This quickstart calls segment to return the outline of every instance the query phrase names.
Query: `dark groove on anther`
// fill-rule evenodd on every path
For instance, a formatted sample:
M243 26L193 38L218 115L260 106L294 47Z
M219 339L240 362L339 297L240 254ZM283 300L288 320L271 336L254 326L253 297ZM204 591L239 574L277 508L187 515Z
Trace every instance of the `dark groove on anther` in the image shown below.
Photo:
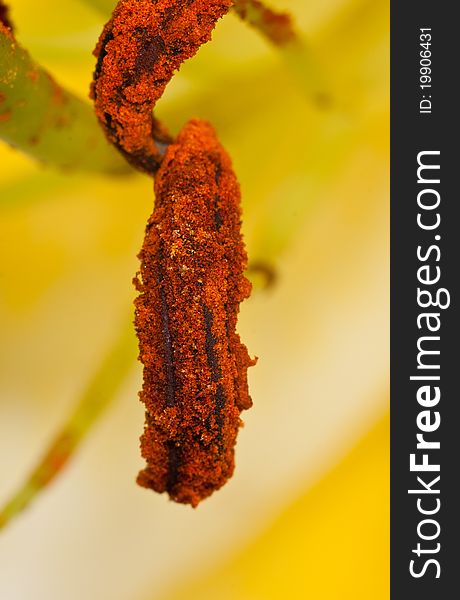
M101 73L103 61L107 53L106 47L108 43L114 39L113 33L111 29L107 31L107 32L101 44L101 49L97 58L97 61L93 75L93 79L95 82ZM93 87L94 98L96 98L96 86Z
M137 54L134 70L134 80L138 81L142 75L142 74L153 70L154 67L157 62L165 53L166 47L163 39L159 35L155 36L152 36L147 29L138 31L138 56Z
M158 282L161 304L161 322L162 336L164 344L164 362L166 374L166 384L165 388L166 400L166 406L174 406L176 401L175 395L176 387L176 381L173 363L173 353L172 338L169 325L168 307L164 290L163 279L163 275L159 267L158 276ZM163 264L163 251L160 245L159 256L159 264Z
M181 463L181 451L174 441L167 441L168 455L168 470L166 484L166 489L169 494L174 494L174 489L178 481L179 475L179 467Z
M212 333L213 317L211 312L206 305L203 305L203 309L205 325L205 331L206 335L205 342L206 351L208 362L211 372L211 380L214 382L220 381L222 377L222 371L215 351L216 339ZM226 401L224 390L222 383L218 383L216 388L214 412L216 423L219 431L217 437L220 447L222 444L223 414Z
M206 305L203 305L203 310L205 326L205 337L206 335L205 344L208 362L211 372L211 379L214 383L221 379L222 373L215 350L216 340L212 332L213 318L211 311L207 307Z
M217 187L217 193L214 199L214 219L217 230L221 230L220 229L223 223L223 219L220 211L219 204L220 197L219 194L219 189L221 174L221 166L218 164L216 164L215 176L215 180Z
M223 425L223 420L222 413L225 406L226 401L223 387L220 382L217 387L216 394L216 401L215 410L216 422L220 431L219 436L221 442L221 432Z

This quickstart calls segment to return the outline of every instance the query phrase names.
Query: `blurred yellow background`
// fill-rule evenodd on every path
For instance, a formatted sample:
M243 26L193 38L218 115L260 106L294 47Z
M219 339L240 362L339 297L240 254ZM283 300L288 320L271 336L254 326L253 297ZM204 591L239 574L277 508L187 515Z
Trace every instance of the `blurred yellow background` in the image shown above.
M232 14L219 22L212 41L181 69L158 106L158 115L175 132L193 115L211 120L232 157L243 190L244 230L250 261L273 264L278 277L270 290L257 286L251 298L242 305L239 332L259 364L248 373L254 405L245 415L237 447L235 477L195 511L137 487L133 481L142 464L137 443L143 427L143 408L137 399L142 367L133 362L131 373L64 473L0 534L0 598L7 600L186 600L379 599L389 597L389 425L388 421L389 289L389 6L383 0L270 1L270 6L291 11L331 101L320 108L310 96L308 73L291 70L277 50ZM152 181L141 175L114 178L46 169L0 144L0 331L0 502L6 501L22 482L67 417L124 322L134 295L131 279L135 271L145 223L153 205ZM106 17L88 0L10 0L18 40L69 89L86 98L94 62L91 52Z

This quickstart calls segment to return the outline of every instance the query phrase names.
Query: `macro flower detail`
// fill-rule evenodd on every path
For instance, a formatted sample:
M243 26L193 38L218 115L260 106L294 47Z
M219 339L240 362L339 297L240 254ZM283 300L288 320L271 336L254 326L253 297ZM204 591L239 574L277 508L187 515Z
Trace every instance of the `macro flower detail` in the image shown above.
M152 116L166 126L165 142L153 131L160 158L141 173L109 138L98 120L88 90L97 61L91 53L119 0L14 0L0 0L0 176L2 216L0 327L2 331L0 505L0 598L11 600L128 600L140 598L171 600L236 597L389 600L388 384L389 5L375 0L307 2L236 0L212 32L212 40L173 75L171 84L155 104ZM255 368L246 370L254 408L238 413L246 427L237 430L234 475L208 498L195 509L134 483L139 471L148 472L152 462L141 456L140 440L147 408L137 397L144 384L135 324L133 275L142 268L138 258L147 222L158 205L153 188L157 170L185 123L195 116L209 121L230 157L241 188L243 238L249 261L244 273L252 283L251 298L241 304L236 329L251 356L261 356ZM170 463L152 458L173 493L184 492L190 466L179 462L186 439L204 448L180 422L183 413L175 409L184 438L169 436L164 445L177 469L176 487ZM197 320L204 372L220 374L206 356L222 358L213 304ZM267 20L271 10L292 13L291 34L281 35L289 18ZM209 444L214 470L223 469L216 438ZM7 5L17 39L2 22L1 7ZM157 421L176 407L158 408L150 435L158 435ZM173 234L172 255L183 242ZM157 359L164 365L165 358L156 344Z

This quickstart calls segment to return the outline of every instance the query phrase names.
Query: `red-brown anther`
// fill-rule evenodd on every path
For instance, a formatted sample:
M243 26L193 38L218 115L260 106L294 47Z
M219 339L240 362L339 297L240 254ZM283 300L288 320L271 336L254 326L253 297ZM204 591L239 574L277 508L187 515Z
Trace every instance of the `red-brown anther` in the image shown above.
M182 62L195 54L201 45L209 40L216 21L229 10L233 0L120 0L111 19L104 28L94 53L98 59L90 94L95 102L96 113L108 137L135 167L152 174L159 166L166 146L171 140L166 131L152 116L152 109L163 93L165 87Z
M247 368L254 364L235 330L240 302L250 294L251 284L242 274L248 262L240 230L240 191L228 156L219 143L211 126L203 121L192 120L183 129L174 143L169 146L155 180L156 207L148 222L143 246L140 254L141 270L134 282L140 294L136 300L135 324L140 344L140 358L144 366L144 382L140 397L146 407L146 423L140 446L148 466L138 475L138 484L160 492L166 491L173 500L194 506L224 484L233 473L236 436L241 423L240 412L252 405L247 386Z

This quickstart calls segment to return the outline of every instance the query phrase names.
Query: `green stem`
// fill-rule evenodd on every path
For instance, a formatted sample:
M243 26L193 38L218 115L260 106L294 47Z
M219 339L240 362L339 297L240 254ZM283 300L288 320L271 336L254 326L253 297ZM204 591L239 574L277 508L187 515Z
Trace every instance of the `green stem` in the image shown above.
M305 93L314 103L321 107L328 107L331 103L331 98L322 75L322 71L313 52L297 33L291 16L287 13L282 13L272 10L259 0L234 0L233 10L243 20L256 29L269 41L276 46L279 54L299 82Z
M27 52L16 41L10 30L0 23L0 138L37 160L68 170L73 169L111 173L130 172L123 160L106 140L98 124L90 104L81 100L58 85L49 73L35 63Z
M0 511L0 529L8 524L11 519L19 515L35 498L42 490L50 484L66 465L103 411L115 397L134 363L136 354L135 343L131 316L128 323L123 325L119 336L89 383L82 397L69 418L49 447L43 457L21 487Z
M290 43L286 44L279 48L279 52L285 64L295 78L299 86L303 91L304 95L319 109L330 109L334 104L334 98L321 66L318 61L314 51L302 40L299 38Z

